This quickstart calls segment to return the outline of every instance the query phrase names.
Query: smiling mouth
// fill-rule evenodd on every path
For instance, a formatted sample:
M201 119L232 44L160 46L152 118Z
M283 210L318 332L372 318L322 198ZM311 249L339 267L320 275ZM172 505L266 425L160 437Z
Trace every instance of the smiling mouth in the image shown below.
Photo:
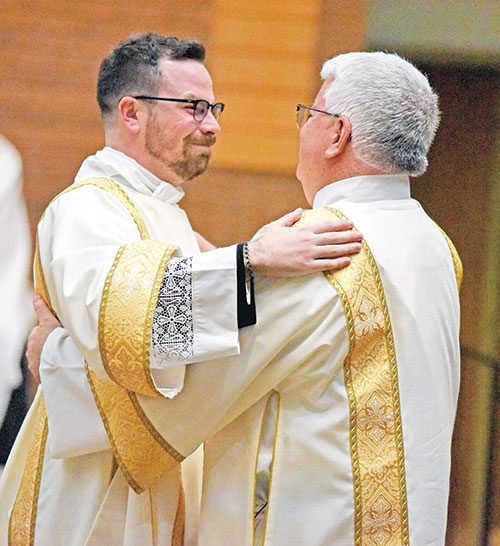
M189 144L200 147L209 148L213 145L214 145L216 141L215 137L211 138L207 138L203 140L192 140L188 141L188 145Z

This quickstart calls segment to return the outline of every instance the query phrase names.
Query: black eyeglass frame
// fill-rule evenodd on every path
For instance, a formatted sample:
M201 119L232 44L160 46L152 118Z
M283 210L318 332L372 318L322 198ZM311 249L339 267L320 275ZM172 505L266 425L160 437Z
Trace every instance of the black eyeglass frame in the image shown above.
M301 126L299 123L299 117L301 109L305 109L311 111L327 114L333 117L340 118L339 114L335 114L330 112L307 106L302 104L297 104L296 106L296 110L297 120L296 120L298 129L299 128L300 130L308 120L310 118L308 117Z
M219 119L221 114L225 108L225 104L219 102L211 104L205 99L187 99L169 98L148 96L142 95L131 97L138 100L152 100L183 103L188 103L193 105L193 118L198 122L202 122L205 118L208 113L209 108L217 122ZM197 119L196 115L198 104L203 103L207 105L205 112L201 119Z

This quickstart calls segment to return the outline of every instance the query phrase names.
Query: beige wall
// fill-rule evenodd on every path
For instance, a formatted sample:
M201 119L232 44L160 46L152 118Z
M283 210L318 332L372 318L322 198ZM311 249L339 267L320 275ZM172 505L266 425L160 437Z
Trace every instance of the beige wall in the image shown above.
M500 3L496 0L455 0L451 1L435 0L420 0L412 2L402 2L398 0L373 0L368 2L368 20L367 43L378 48L389 48L405 54L416 52L450 63L478 62L499 65L498 57L500 53Z

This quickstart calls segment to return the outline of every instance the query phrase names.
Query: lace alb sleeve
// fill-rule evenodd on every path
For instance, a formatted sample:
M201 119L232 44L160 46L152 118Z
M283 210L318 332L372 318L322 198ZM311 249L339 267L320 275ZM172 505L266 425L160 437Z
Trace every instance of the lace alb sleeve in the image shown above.
M239 353L237 304L236 259L236 245L186 257L172 257L168 263L160 290L152 325L151 346L151 369L156 370L228 356Z

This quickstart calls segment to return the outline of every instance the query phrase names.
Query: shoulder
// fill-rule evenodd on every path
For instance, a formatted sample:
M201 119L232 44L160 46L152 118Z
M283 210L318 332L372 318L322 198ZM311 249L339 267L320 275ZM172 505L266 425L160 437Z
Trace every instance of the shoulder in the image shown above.
M321 207L323 208L311 209L304 211L301 219L295 224L296 226L303 225L307 225L327 220L337 219L341 218L345 218L345 215L338 210L334 208L330 207Z
M135 205L126 206L126 199L130 200L123 190L115 191L111 191L103 184L75 183L64 190L51 201L41 218L39 226L47 228L55 232L61 230L67 232L82 233L88 231L113 234L120 239L136 239L138 234L137 226L131 211ZM109 187L118 186L114 182L110 181ZM122 191L125 197L119 195ZM121 231L123 237L119 236Z

